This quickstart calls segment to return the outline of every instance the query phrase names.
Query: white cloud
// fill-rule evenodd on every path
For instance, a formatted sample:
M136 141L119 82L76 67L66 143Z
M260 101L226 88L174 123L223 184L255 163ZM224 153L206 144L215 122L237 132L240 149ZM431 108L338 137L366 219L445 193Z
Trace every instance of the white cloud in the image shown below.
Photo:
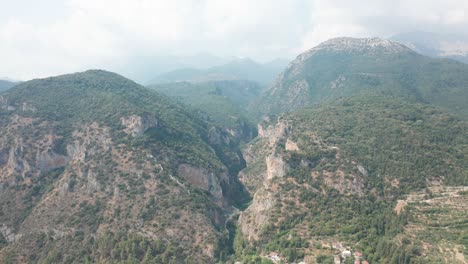
M380 36L387 37L397 32L417 30L468 33L468 2L464 0L405 0L376 0L372 1L344 0L204 0L70 0L66 1L46 0L38 2L30 0L19 0L4 2L0 11L0 75L20 79L26 79L82 70L90 68L122 69L123 73L130 68L139 69L135 58L150 58L163 55L192 54L206 52L222 56L244 56L264 60L279 57L291 57L331 37L344 36ZM28 2L32 10L24 9Z

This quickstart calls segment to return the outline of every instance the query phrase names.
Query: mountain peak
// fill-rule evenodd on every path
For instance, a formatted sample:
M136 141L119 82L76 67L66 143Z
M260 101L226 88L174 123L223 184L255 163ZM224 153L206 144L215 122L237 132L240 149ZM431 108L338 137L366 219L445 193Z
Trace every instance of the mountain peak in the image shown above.
M331 52L353 52L368 53L370 54L378 52L381 53L381 52L391 54L391 53L412 52L409 48L399 43L391 41L386 39L376 38L361 38L341 37L330 39L321 43L315 47L299 55L293 63L300 63L307 59L318 52L322 51Z
M321 43L317 47L323 48L344 49L342 50L357 49L364 49L375 48L398 49L406 50L406 47L396 42L391 41L386 39L376 38L361 38L341 37L333 38Z

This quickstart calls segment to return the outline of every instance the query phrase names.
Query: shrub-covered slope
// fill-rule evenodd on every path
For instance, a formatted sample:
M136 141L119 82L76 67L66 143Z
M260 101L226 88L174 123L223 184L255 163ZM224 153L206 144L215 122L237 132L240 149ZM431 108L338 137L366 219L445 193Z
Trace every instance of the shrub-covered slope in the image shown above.
M466 160L468 145L467 131L468 123L448 112L425 104L379 93L364 93L318 107L284 115L276 121L261 125L258 138L247 146L245 153L248 167L241 172L241 179L253 194L253 203L240 215L236 251L240 258L252 262L256 255L267 257L270 252L278 252L281 257L290 262L306 259L306 263L314 263L319 259L339 255L346 247L362 252L366 259L376 263L393 263L394 259L403 259L401 263L409 263L409 259L424 261L424 250L413 251L422 247L420 240L402 234L408 219L407 213L395 214L394 208L398 200L413 191L422 191L434 185L456 186L466 186L468 182L468 168ZM331 251L327 248L337 244L346 246ZM402 237L408 240L402 244Z
M226 248L220 247L227 239L224 222L233 206L245 203L246 195L236 177L236 171L242 167L242 158L226 144L230 137L195 113L186 112L182 106L155 92L113 73L97 70L31 81L20 84L0 96L1 115L0 156L0 176L1 180L0 201L1 244L0 255L2 263L32 262L63 263L105 262L110 263L179 263L183 262L208 263L225 253Z

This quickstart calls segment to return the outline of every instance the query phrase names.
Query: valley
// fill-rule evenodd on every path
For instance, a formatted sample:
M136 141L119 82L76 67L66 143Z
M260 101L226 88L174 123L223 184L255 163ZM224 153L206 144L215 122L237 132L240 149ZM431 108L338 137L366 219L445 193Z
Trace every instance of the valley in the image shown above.
M173 72L156 78L154 83L145 87L117 74L102 70L93 70L22 82L0 92L0 263L363 263L466 263L468 259L467 215L468 181L468 65L451 60L429 58L393 41L375 38L334 38L296 56L270 86L262 82L271 79L271 72L249 62L247 68L216 67L205 71ZM248 78L249 66L257 69L255 80Z

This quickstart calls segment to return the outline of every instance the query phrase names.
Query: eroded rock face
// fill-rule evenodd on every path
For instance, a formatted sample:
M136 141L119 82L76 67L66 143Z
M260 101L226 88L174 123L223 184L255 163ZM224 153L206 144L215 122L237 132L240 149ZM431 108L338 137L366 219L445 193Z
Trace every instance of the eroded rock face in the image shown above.
M52 151L44 151L38 155L36 162L37 162L37 168L42 171L47 171L58 168L66 166L66 165L70 159L70 157L62 155L57 154Z
M181 164L178 168L178 175L184 179L192 185L203 190L207 191L218 201L223 201L223 192L221 186L220 179L212 172L207 171L206 169L200 168L195 167L188 164ZM228 175L221 175L222 178L226 178Z
M275 145L279 140L284 139L284 137L288 135L291 129L290 125L289 125L285 122L280 122L275 125L276 126L271 126L265 127L262 125L258 125L258 133L259 137L263 138L267 138L270 143L270 145Z
M254 240L258 239L258 235L262 227L268 224L271 213L271 210L277 202L272 192L268 191L261 190L254 195L252 204L240 215L239 220L240 227L242 232L248 240Z
M275 178L275 177L282 178L286 173L287 166L282 157L276 154L273 154L266 157L267 172L267 176L266 180L271 180Z
M149 114L144 114L143 116L131 115L133 116L126 117L122 117L121 120L122 125L126 127L124 130L127 134L130 134L134 136L139 136L143 135L145 131L146 131L150 128L155 127L158 125L158 120L153 115Z
M241 180L251 188L248 189L254 193L251 205L244 211L240 215L239 221L240 229L248 240L257 240L263 227L270 222L271 211L278 202L275 196L276 183L280 181L287 173L288 167L281 153L277 151L276 145L287 137L292 128L286 122L280 122L275 125L266 127L259 125L258 129L260 140L245 147L245 155L247 163L247 168L240 173ZM261 170L252 170L251 167L257 167ZM252 144L257 144L256 148Z
M299 147L298 147L297 143L296 143L290 139L288 138L286 141L285 146L285 150L288 151L299 151Z
M83 144L79 144L81 143L77 140L75 140L72 144L68 144L67 147L67 152L70 158L73 160L84 162L84 161L86 157L86 146Z

